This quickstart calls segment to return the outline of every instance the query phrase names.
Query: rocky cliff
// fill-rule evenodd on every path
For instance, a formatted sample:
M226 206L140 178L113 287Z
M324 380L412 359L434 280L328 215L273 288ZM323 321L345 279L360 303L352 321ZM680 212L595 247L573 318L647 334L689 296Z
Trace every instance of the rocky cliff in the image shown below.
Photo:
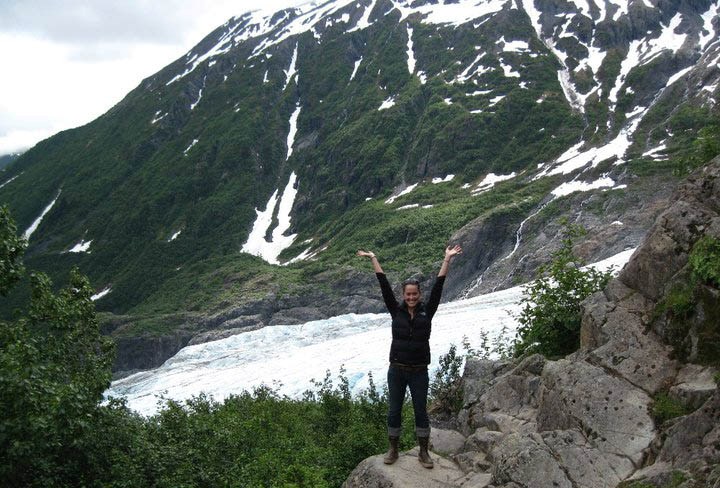
M718 157L679 188L625 268L606 288L585 301L580 351L554 362L537 355L515 361L468 360L464 374L464 402L451 430L433 429L433 449L440 461L437 472L427 472L407 452L398 465L384 466L378 456L363 461L348 478L344 487L528 487L613 487L720 486L720 392L717 385L718 358L720 293L716 285L690 280L689 258L696 243L705 236L720 238L720 161ZM681 284L691 298L680 313L669 304ZM664 405L675 405L676 415L663 415Z

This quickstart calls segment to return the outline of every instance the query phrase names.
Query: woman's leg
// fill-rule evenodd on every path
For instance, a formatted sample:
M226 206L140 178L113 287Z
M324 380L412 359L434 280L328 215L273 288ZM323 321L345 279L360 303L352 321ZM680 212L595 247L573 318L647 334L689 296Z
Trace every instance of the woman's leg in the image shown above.
M424 371L415 372L411 373L408 383L412 399L415 418L416 432L417 437L429 437L430 433L430 426L427 411L427 404L429 381L428 372L426 368Z
M389 401L389 406L387 419L388 429L388 435L392 437L400 437L402 421L401 416L404 399L407 386L407 378L403 371L391 365L388 370L387 378Z
M429 382L427 368L423 371L417 372L413 372L408 382L410 388L415 416L416 434L420 448L418 454L418 461L426 468L433 468L434 464L429 454L429 446L430 426L427 411L427 402Z

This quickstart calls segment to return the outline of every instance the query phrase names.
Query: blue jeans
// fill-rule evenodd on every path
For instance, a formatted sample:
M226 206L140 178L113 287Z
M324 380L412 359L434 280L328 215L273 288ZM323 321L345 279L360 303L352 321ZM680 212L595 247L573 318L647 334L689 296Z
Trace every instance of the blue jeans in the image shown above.
M415 419L416 437L430 437L430 428L427 410L427 402L429 382L427 367L415 368L408 368L391 364L388 370L387 380L389 397L389 408L387 420L388 426L388 435L399 437L401 433L402 420L401 418L406 389L409 387L412 400Z

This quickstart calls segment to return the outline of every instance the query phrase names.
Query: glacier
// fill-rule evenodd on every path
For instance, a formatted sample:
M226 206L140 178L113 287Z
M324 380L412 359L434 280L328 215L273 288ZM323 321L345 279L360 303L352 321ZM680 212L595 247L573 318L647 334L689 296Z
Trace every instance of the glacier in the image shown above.
M219 401L262 385L270 386L280 394L299 399L307 389L313 389L313 381L322 381L328 372L335 377L343 370L352 392L357 393L369 387L370 374L378 387L384 387L391 336L389 314L351 314L294 325L269 326L235 335L224 339L185 347L157 369L137 373L113 382L105 396L126 398L128 407L144 415L155 415L165 399L182 401L203 393ZM481 334L486 334L490 344L498 338L514 336L518 324L515 317L520 311L523 285L489 294L442 304L432 322L430 375L438 368L439 357L447 353L451 345L461 346L465 337L476 350L480 346ZM630 249L591 266L603 270L613 266L616 273L627 261L634 250Z

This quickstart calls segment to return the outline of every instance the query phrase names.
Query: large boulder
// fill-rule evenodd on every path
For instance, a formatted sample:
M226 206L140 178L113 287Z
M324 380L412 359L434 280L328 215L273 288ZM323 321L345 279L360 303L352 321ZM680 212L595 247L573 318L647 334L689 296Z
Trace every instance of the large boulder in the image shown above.
M560 360L548 363L543 372L544 388L543 400L537 413L538 431L545 431L574 429L582 433L599 452L627 458L633 463L640 464L643 458L643 454L655 437L654 423L648 412L652 400L648 395L623 378L610 375L603 369L581 361Z
M344 488L444 488L462 486L463 482L467 481L465 473L453 462L445 458L432 454L431 455L435 464L433 469L424 468L418 461L418 447L402 453L399 458L393 465L386 465L383 461L384 455L373 456L362 461L352 472L342 486Z

